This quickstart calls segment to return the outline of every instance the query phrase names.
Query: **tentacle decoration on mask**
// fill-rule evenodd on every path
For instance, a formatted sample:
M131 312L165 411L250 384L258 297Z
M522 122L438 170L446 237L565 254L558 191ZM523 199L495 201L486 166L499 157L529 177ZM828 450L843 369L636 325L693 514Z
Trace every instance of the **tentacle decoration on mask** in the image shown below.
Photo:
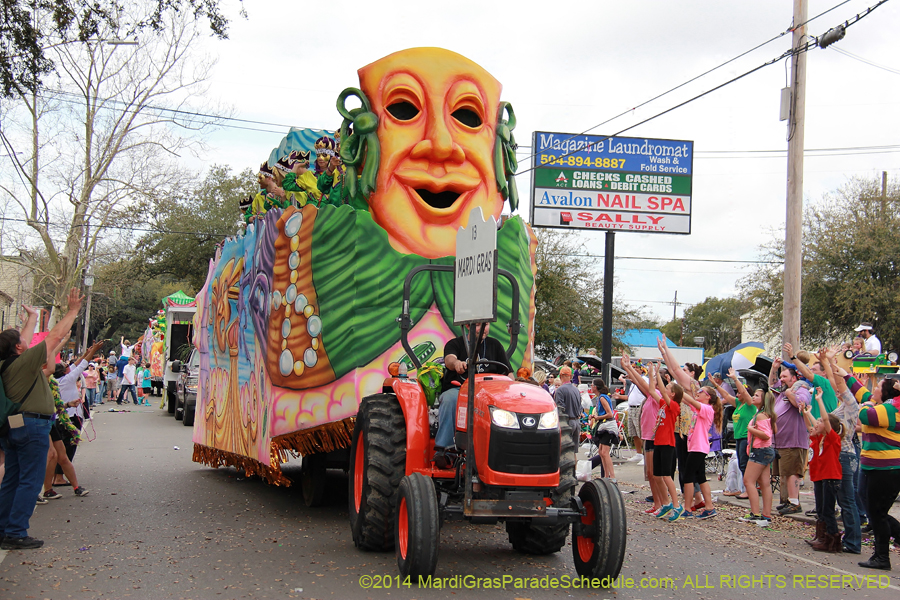
M496 142L494 149L494 163L497 186L504 199L509 201L511 210L516 210L518 203L518 194L514 176L518 166L515 154L517 147L512 131L515 129L516 123L515 115L511 104L507 102L501 102L499 106ZM509 117L504 119L504 111Z
M371 105L367 97L360 89L350 87L341 92L337 100L337 108L344 120L341 125L341 139L340 156L346 167L348 175L346 179L350 198L357 195L357 175L361 172L359 184L362 195L367 197L375 190L380 154L380 147L377 135L378 117L371 109ZM363 106L347 110L345 105L346 99L352 96L357 97Z

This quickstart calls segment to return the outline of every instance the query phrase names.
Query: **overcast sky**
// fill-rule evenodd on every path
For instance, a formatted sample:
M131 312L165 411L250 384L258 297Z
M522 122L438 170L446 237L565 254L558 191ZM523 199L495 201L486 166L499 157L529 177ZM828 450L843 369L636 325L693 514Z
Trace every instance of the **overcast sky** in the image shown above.
M233 18L228 41L208 41L207 50L219 59L211 78L210 97L231 103L236 118L270 124L232 123L211 136L210 163L229 164L235 171L256 166L276 147L290 126L335 129L341 123L334 107L337 94L346 87L359 85L355 70L399 49L434 45L459 52L488 69L503 85L502 99L513 104L519 123L514 133L520 146L520 173L530 168L529 148L533 130L581 133L771 39L779 38L701 79L591 131L599 135L616 133L777 57L790 48L792 18L792 1L685 0L534 2L530 1L380 2L332 1L299 5L277 0L243 0L249 19L238 17L234 1L224 0ZM692 234L684 235L617 233L615 256L757 260L760 245L784 229L786 188L786 124L779 121L779 96L789 77L789 61L783 60L628 132L624 136L694 141ZM845 38L829 49L808 52L804 187L805 201L817 200L852 177L897 177L900 157L900 49L894 36L900 29L900 2L889 2L848 29ZM671 319L676 290L679 302L694 304L710 296L726 297L736 294L736 282L749 271L746 264L619 259L615 263L618 297L661 318ZM809 17L840 6L810 23L809 34L815 36L867 9L878 0L809 0ZM604 233L581 232L591 254L603 255ZM517 177L525 218L530 198L530 173ZM602 281L602 259L583 259L595 264L598 281ZM866 150L810 151L851 148Z

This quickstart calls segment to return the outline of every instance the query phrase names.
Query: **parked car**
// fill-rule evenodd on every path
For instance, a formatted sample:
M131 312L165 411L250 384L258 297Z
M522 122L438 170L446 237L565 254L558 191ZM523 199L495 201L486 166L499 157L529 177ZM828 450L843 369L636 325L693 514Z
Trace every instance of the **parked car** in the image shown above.
M197 390L199 378L199 351L195 348L191 353L188 362L174 361L171 369L178 374L176 385L175 418L183 421L184 426L193 426L195 415Z

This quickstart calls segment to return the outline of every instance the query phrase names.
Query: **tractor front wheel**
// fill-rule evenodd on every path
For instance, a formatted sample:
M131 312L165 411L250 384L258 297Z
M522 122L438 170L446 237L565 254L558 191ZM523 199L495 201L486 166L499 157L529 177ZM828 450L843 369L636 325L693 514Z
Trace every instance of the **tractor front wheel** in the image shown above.
M603 579L607 577L614 579L619 575L624 559L627 534L627 527L624 503L616 485L605 479L586 482L578 493L586 513L581 519L580 524L573 525L572 549L576 572L583 577Z
M412 475L403 477L399 486L397 507L395 515L395 548L401 579L433 576L436 568L439 539L439 512L433 480L417 472Z
M375 551L388 551L394 548L394 521L398 490L406 469L406 427L402 409L395 395L389 394L378 394L363 398L357 417L351 443L348 493L350 522L353 541L357 547Z

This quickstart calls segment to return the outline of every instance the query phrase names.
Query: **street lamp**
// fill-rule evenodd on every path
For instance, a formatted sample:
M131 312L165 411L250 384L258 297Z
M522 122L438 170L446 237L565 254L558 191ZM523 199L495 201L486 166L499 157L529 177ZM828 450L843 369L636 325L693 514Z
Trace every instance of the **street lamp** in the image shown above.
M92 287L94 283L94 277L90 265L85 273L84 284L87 289L87 300L85 316L82 348L85 350L88 348L88 340L90 320L90 315L92 291Z

